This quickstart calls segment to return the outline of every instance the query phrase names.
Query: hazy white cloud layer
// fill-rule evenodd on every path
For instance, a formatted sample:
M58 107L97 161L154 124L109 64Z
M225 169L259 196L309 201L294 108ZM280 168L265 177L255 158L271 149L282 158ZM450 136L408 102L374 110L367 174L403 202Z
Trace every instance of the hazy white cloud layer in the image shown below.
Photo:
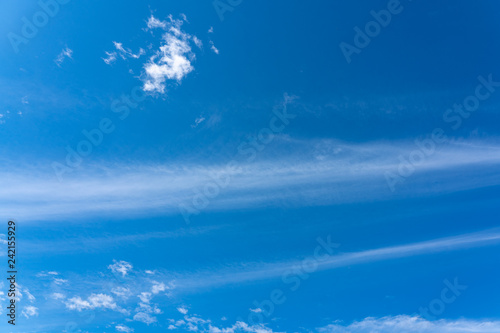
M327 141L319 143L300 143L301 148L288 149L297 153L286 156L277 156L272 160L263 158L260 162L247 163L244 155L235 155L236 167L228 167L227 163L191 165L181 163L116 166L103 166L90 170L76 171L64 181L60 183L50 169L44 172L31 169L7 171L0 171L4 184L0 189L0 199L5 203L0 208L1 214L27 220L62 217L96 213L114 215L135 213L152 215L167 214L179 214L179 204L193 205L195 195L218 183L217 195L211 197L204 210L222 210L253 206L264 206L285 201L303 206L341 203L358 201L413 197L471 189L500 184L500 177L497 172L500 161L500 145L493 143L463 143L447 145L416 167L414 173L399 184L395 192L390 191L385 175L388 171L397 172L399 161L398 156L412 150L414 145L373 143L355 145Z

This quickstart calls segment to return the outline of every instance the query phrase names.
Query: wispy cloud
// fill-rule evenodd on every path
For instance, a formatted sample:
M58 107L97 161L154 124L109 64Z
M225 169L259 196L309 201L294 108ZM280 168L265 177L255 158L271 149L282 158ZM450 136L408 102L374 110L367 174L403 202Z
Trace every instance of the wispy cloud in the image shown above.
M73 51L69 48L67 47L66 46L56 58L54 61L60 67L66 58L72 59Z
M30 305L26 306L25 306L21 313L25 318L29 318L34 316L38 316L38 308L34 306Z
M355 265L378 262L382 261L450 251L494 245L500 243L500 228L476 233L472 233L420 242L356 252L349 252L331 256L326 260L318 262L317 271L328 270ZM199 288L218 287L233 284L280 278L282 274L291 268L300 266L300 261L293 260L270 263L247 263L218 271L213 268L206 271L199 270L198 274L180 276L176 278L179 292L191 292Z
M195 119L195 123L190 127L195 128L204 121L205 121L205 117L201 116Z
M500 161L500 146L497 141L465 142L447 145L419 166L414 176L405 183L412 186L400 186L396 195L387 188L384 172L398 167L398 155L412 149L412 143L379 143L349 144L330 140L318 141L295 142L287 137L277 138L273 144L259 162L246 162L256 151L250 145L242 147L242 153L234 157L242 160L239 169L227 168L227 161L219 164L187 164L180 161L169 165L149 164L118 166L105 165L68 178L61 183L47 171L29 169L5 170L0 172L4 185L0 190L0 198L5 204L0 207L0 213L6 216L15 216L27 220L86 214L111 214L117 216L133 212L142 215L178 214L178 205L191 201L196 190L212 182L229 182L217 198L213 199L208 209L219 210L233 209L255 205L265 206L285 200L300 206L312 206L385 199L414 197L446 193L500 184L500 177L497 172Z
M115 51L108 52L108 51L105 52L106 56L105 58L102 58L105 63L109 65L113 63L117 60L117 56L125 60L128 58L139 59L143 54L144 56L145 52L141 47L137 53L133 53L130 48L125 48L122 43L114 41L113 44L115 48Z
M117 58L117 52L109 52L107 51L105 52L106 56L105 58L102 58L105 63L109 65L115 62Z
M157 29L155 28L166 29L167 27L167 22L160 20L151 15L148 19L147 21L147 25L148 29Z
M222 226L205 226L207 227L183 228L171 231L151 232L108 236L90 237L80 235L72 237L61 237L56 240L50 240L51 246L47 246L47 240L27 240L24 244L24 252L36 255L45 255L48 253L53 253L63 251L66 253L98 252L104 249L117 248L121 248L139 243L145 243L151 240L168 239L201 235L220 229ZM44 277L49 276L50 272L41 272L36 275L39 277ZM4 241L0 233L0 244ZM155 273L150 271L150 274Z
M219 50L215 47L214 42L210 40L209 42L211 46L211 49L214 53L219 54Z

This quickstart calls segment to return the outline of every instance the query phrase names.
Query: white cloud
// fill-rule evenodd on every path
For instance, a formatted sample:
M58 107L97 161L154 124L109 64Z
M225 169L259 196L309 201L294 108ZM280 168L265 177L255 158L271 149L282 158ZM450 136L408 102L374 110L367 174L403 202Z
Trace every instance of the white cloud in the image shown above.
M132 293L129 288L123 287L116 287L111 290L112 293L116 295L116 296L126 300L127 299L132 295Z
M28 318L34 316L38 316L38 308L37 308L33 306L25 306L21 314L25 317Z
M151 15L147 21L147 27L145 30L161 29L163 33L161 39L159 48L149 57L147 62L143 64L143 71L141 75L144 90L151 93L165 93L167 80L173 80L178 83L188 74L195 69L191 63L195 56L191 49L191 42L201 49L203 43L196 36L192 36L182 31L181 27L184 22L188 22L184 14L181 14L182 20L173 19L171 15L168 17L168 21L163 21ZM117 42L113 42L116 50L112 52L106 52L107 57L103 59L107 65L114 62L118 56L124 59L129 58L133 58L137 59L147 52L142 48L135 54L129 49L124 47L122 43ZM152 44L149 44L148 49L152 49Z
M126 48L123 47L122 43L117 42L113 42L114 45L119 54L122 58L122 59L126 59L128 57L136 59L140 58L146 52L141 48L140 48L138 53L134 54L130 49Z
M105 51L105 52L107 56L106 58L102 58L106 64L110 65L112 63L116 61L117 57L117 52L109 52Z
M122 332L129 333L134 332L134 329L131 328L127 326L123 325L119 324L121 325L116 325L115 328L118 332Z
M192 37L193 41L197 47L201 49L203 46L203 44L201 40L195 36Z
M187 309L184 307L178 307L177 310L181 313L185 315L188 313L188 309Z
M27 296L29 301L32 303L37 299L31 294L27 288L24 288L23 291Z
M68 301L66 304L67 308L71 310L73 310L82 311L82 310L91 308L91 307L90 303L86 300L83 300L80 296L76 296L68 300Z
M122 43L121 43L114 41L113 44L114 46L116 51L112 51L112 52L105 51L106 57L102 58L105 63L109 65L115 62L118 56L123 59L125 60L128 58L138 59L143 55L145 54L145 50L141 48L139 50L137 53L133 53L129 48L125 48Z
M148 325L149 325L157 321L156 317L154 317L148 314L143 312L138 312L140 313L135 314L133 318L136 321L142 322L147 324Z
M54 293L51 296L51 298L57 300L61 299L65 299L67 297L64 294L60 293L56 293L58 292Z
M149 303L152 298L152 294L149 292L142 292L142 293L138 295L139 299L144 303Z
M66 58L72 59L73 51L67 47L66 46L56 58L55 61L59 68Z
M175 80L179 82L188 74L195 69L191 64L191 59L194 59L194 55L191 50L190 41L193 38L188 34L182 31L181 28L183 21L174 19L170 16L166 33L162 37L162 43L159 49L149 60L144 66L143 80L144 86L144 90L153 93L164 93L166 88L166 80Z
M160 283L156 281L153 281L153 284L151 292L154 294L158 294L160 292L167 290L168 288L164 283Z
M214 32L214 28L212 27L210 27L208 31L208 33L213 33Z
M215 47L214 42L210 40L209 42L211 46L211 49L214 53L219 54L219 50Z
M192 125L191 126L192 128L196 128L198 125L204 121L205 121L205 117L201 116L195 119L195 123Z
M132 270L133 266L129 263L125 261L119 261L113 260L114 264L109 265L108 267L112 272L116 274L119 273L123 276L121 277L125 277L130 270Z
M54 283L58 285L60 285L68 283L68 280L63 279L59 278L54 278Z
M108 309L119 312L123 314L128 314L128 311L121 308L116 304L112 296L104 294L92 294L85 300L78 296L74 297L70 299L65 303L67 308L71 310L81 311L87 309L94 309L99 308Z
M260 308L256 308L254 309L250 309L251 312L257 313L261 313L262 311L262 309Z
M465 319L453 320L446 320L428 321L419 317L415 317L404 315L398 316L391 316L380 318L365 318L364 320L356 322L346 326L335 323L317 330L321 333L370 333L374 332L395 333L489 333L500 332L500 321L478 321Z
M210 201L204 211L217 210L230 210L248 207L262 207L279 203L293 204L297 207L389 200L393 198L415 198L462 191L500 184L497 170L500 163L500 139L474 140L447 143L436 148L436 152L416 167L415 175L399 186L396 193L391 192L385 178L386 171L398 171L399 155L411 153L416 147L412 141L349 143L328 139L300 140L277 134L270 145L260 153L248 143L242 141L239 151L234 153L233 160L237 161L237 168L230 169L226 166L230 158L212 163L187 164L183 161L173 161L168 164L150 163L125 165L107 164L86 168L86 174L64 174L64 182L58 183L52 169L21 168L0 170L0 178L4 180L5 187L0 187L0 200L13 202L0 207L0 214L30 220L43 218L60 219L78 214L98 215L104 212L117 215L135 213L140 215L163 214L178 214L180 205L192 207L194 191L211 183L214 175L218 175L219 179L230 179L230 185L221 190L219 195ZM103 169L111 176L103 176ZM251 159L260 154L258 161ZM16 188L12 192L6 188ZM96 200L100 205L93 205Z
M386 261L395 259L413 257L450 251L495 245L500 243L500 228L476 233L464 234L452 237L441 238L427 241L361 251L333 254L321 260L312 257L306 258L317 263L317 272L352 266ZM283 272L300 266L303 260L288 260L283 261L264 263L246 263L242 266L226 268L216 271L212 269L200 270L194 274L176 279L180 286L189 290L201 289L271 279L278 279L282 277Z
M152 15L151 15L148 20L147 23L147 27L150 29L154 29L158 28L165 29L167 28L167 23L166 21L162 21L156 18Z

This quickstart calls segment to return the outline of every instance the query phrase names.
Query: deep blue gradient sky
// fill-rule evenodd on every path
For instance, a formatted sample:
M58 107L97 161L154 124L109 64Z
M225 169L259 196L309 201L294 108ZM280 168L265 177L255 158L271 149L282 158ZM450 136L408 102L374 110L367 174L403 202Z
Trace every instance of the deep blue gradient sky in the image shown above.
M356 26L363 30L375 13L398 4L393 1L156 1L67 1L29 38L13 46L12 38L23 38L23 25L43 9L35 1L4 0L0 6L0 156L0 210L4 225L0 231L1 259L7 262L5 238L9 218L18 224L18 315L16 327L6 324L7 282L0 283L1 332L135 332L192 331L216 333L253 332L500 332L499 250L500 156L500 46L499 4L494 1L401 1L388 24L347 60L340 46L343 42L355 46ZM94 145L84 133L93 133Z

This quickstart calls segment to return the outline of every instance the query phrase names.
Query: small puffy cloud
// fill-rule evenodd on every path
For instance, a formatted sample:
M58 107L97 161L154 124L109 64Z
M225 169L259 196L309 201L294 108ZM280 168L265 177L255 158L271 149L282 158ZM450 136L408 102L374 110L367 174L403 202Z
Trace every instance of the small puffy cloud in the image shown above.
M134 329L131 328L127 326L123 325L117 325L116 327L115 325L115 329L119 332L123 332L128 333L134 332Z
M154 317L144 312L140 312L136 314L135 314L133 318L136 321L142 322L147 324L148 325L149 325L157 321L156 317Z
M56 58L54 61L60 67L66 58L72 59L73 51L67 47L66 46Z
M143 292L137 296L141 301L143 303L149 303L151 301L152 295L150 292Z
M50 297L53 299L57 300L61 299L65 299L67 297L64 294L60 293L53 293Z
M154 294L158 294L158 293L166 290L169 289L164 283L156 282L158 281L153 281L153 285L151 291Z
M399 315L401 316L390 316L379 318L368 317L361 321L354 322L347 326L336 323L317 329L321 333L369 333L373 332L396 333L418 333L422 332L431 333L487 333L500 332L500 321L479 321L463 319L455 320L443 320L429 321L417 316Z
M82 311L82 310L91 308L91 306L89 302L85 300L81 300L83 299L79 296L77 296L70 299L69 300L66 304L66 307L71 310L73 310Z
M129 271L133 268L132 264L129 263L125 261L119 261L113 260L114 264L109 265L108 268L109 269L115 274L119 274L118 273L122 274L122 277L125 277Z
M190 62L195 57L191 50L190 41L194 38L181 30L183 20L174 20L170 15L167 31L162 37L162 43L159 49L149 60L144 66L144 71L142 79L144 84L143 89L148 92L157 93L164 93L166 88L166 80L175 80L179 82L188 74L195 69Z
M59 273L54 271L50 271L46 273L49 275L59 275Z
M188 309L187 309L184 307L178 307L177 310L181 313L185 315L188 313Z
M262 311L262 309L260 308L256 308L254 309L250 309L251 312L257 313L261 313Z
M30 305L25 307L24 308L21 314L25 317L28 318L32 317L33 316L38 316L38 308L35 307Z
M82 311L82 310L99 308L108 309L119 312L125 314L129 313L127 311L119 307L115 302L112 296L104 294L92 294L85 300L78 296L74 297L70 299L66 302L66 307L71 310Z
M214 32L214 28L212 27L210 27L208 31L208 33L213 33Z
M159 29L162 33L159 47L155 48L152 43L148 43L146 49L149 54L148 59L142 66L142 71L140 78L143 84L143 90L152 94L161 94L165 93L168 79L179 83L188 74L194 70L191 62L195 59L195 55L192 51L191 45L193 44L200 48L203 46L200 39L187 33L182 30L182 25L188 21L185 15L181 14L182 19L175 19L170 15L167 20L161 20L151 15L146 22L147 26L144 30L149 31L155 29ZM131 58L138 59L147 52L141 47L136 54L118 42L113 42L115 49L111 52L106 52L106 57L103 59L106 64L111 64L116 61L119 57L123 59Z

